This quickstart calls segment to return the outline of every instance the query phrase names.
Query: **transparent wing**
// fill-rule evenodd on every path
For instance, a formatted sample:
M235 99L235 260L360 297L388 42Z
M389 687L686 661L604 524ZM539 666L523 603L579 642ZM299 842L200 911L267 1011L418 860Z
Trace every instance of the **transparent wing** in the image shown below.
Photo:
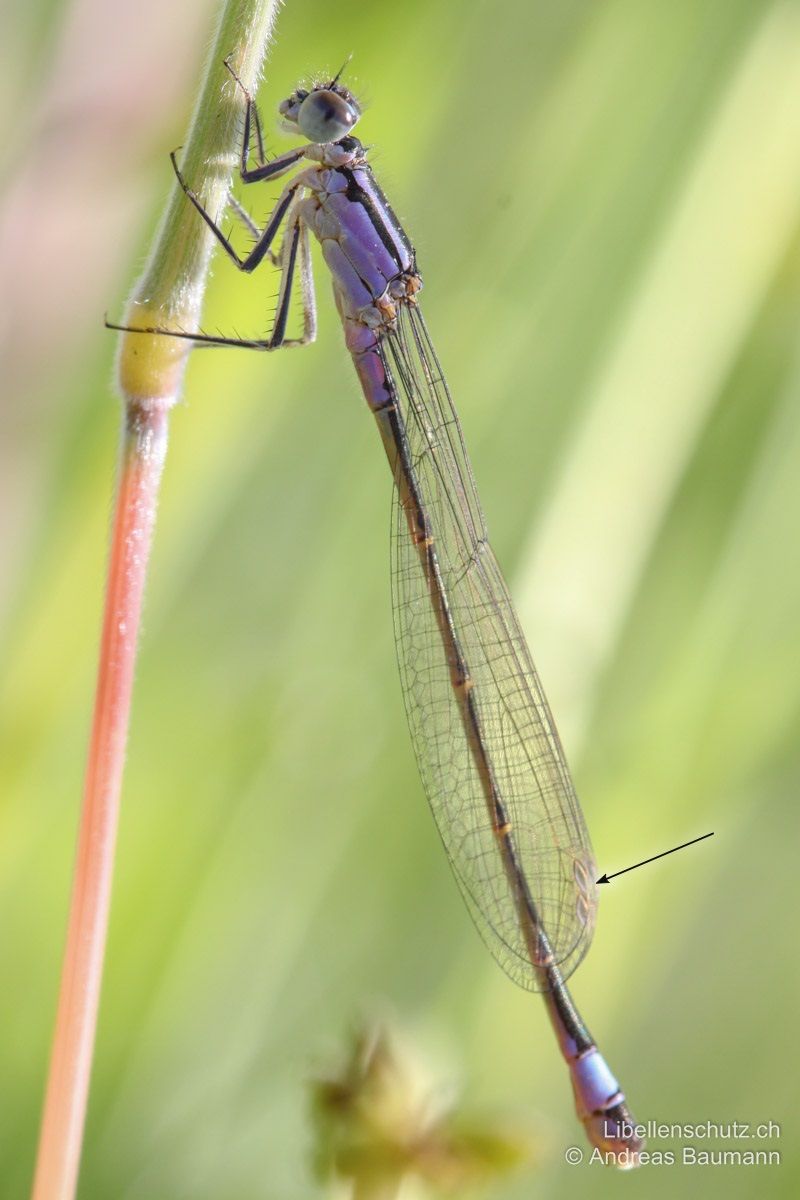
M590 843L560 741L504 580L487 539L485 525L461 430L420 312L404 306L397 328L384 339L382 353L397 393L400 438L406 437L405 457L417 498L413 506L402 486L395 489L392 581L398 657L409 725L421 775L447 855L475 923L498 962L515 982L531 990L541 990L542 980L534 966L519 918L515 892L500 855L484 776L464 722L464 703L452 685L452 655L433 596L430 574L437 574L449 614L447 620L472 682L470 696L478 715L481 747L511 826L517 857L557 964L566 979L579 963L591 942L596 904L595 870ZM420 502L424 508L426 533L432 538L433 567L411 537L415 518L410 509Z

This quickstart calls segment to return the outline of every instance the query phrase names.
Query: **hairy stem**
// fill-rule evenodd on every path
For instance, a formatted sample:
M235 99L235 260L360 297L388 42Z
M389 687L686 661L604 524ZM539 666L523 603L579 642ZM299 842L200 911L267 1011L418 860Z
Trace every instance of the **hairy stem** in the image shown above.
M117 372L124 405L124 424L95 702L58 1007L32 1195L33 1200L73 1200L77 1184L106 940L116 838L139 625L160 484L167 446L169 412L180 396L190 343L168 338L128 333L121 338ZM184 172L213 212L224 206L238 152L241 100L222 62L227 56L247 88L256 91L280 0L228 0L223 10L183 156ZM181 192L174 188L142 277L135 288L125 316L125 324L191 328L199 321L213 240Z

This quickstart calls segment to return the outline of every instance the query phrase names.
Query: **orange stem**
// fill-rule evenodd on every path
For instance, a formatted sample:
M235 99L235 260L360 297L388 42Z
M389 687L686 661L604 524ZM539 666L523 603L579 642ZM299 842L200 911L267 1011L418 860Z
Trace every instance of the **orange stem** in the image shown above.
M167 440L169 400L128 406L121 454L94 711L61 984L32 1200L73 1200L77 1182L104 959L119 808L141 608Z

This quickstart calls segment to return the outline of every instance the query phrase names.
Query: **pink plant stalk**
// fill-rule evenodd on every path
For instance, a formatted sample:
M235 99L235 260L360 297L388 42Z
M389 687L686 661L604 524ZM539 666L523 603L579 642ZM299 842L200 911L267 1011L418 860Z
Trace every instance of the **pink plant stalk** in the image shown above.
M167 445L168 403L155 403L148 408L130 407L126 416L111 546L95 705L72 890L71 905L52 1056L41 1129L39 1151L33 1194L34 1200L66 1200L75 1194L94 1041L109 909L118 818L140 616L159 488Z

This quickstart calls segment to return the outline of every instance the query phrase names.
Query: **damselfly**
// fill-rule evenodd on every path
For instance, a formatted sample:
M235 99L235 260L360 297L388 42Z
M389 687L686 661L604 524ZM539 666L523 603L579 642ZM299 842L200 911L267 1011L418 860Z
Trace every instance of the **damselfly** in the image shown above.
M279 106L285 125L308 141L267 163L257 108L246 89L241 178L246 184L280 178L304 160L308 164L285 186L263 231L233 202L257 238L251 253L241 258L172 162L182 189L237 267L250 273L268 256L282 271L273 329L267 338L250 340L148 327L139 331L183 337L195 343L269 350L314 340L316 325L309 234L321 241L345 335L366 399L377 423L396 483L392 581L397 647L407 714L418 765L442 841L470 913L489 948L511 978L527 989L541 991L571 1076L577 1111L592 1141L621 1166L636 1165L641 1145L621 1091L564 985L591 944L597 902L596 873L590 842L557 732L506 585L491 548L458 418L417 302L421 281L413 248L374 178L364 146L350 133L361 115L358 103L337 77L296 91ZM298 278L305 318L301 337L287 338L289 304ZM280 253L274 257L270 248L283 230ZM254 134L258 162L250 166Z

